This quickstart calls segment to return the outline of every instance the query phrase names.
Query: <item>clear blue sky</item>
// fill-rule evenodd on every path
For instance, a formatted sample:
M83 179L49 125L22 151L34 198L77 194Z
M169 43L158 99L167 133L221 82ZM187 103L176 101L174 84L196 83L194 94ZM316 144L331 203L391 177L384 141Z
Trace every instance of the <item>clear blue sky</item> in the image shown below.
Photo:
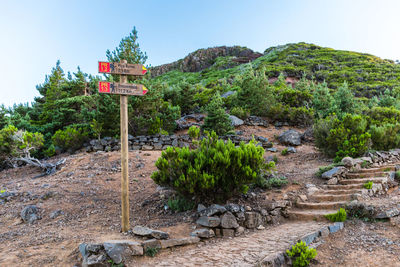
M0 52L1 56L0 71L1 84L0 89L0 103L9 106L15 103L31 102L37 93L35 86L43 82L46 76L59 58L63 71L75 71L78 65L84 72L97 74L97 60L105 60L105 51L114 49L122 38L128 35L134 26L138 29L140 46L149 56L148 63L153 66L174 61L197 49L222 45L242 45L262 53L268 47L287 43L303 41L337 49L349 50L370 53L383 58L400 59L400 0L334 0L330 1L310 0L240 0L202 0L194 1L175 0L109 1L69 0L35 1L13 0L0 0Z

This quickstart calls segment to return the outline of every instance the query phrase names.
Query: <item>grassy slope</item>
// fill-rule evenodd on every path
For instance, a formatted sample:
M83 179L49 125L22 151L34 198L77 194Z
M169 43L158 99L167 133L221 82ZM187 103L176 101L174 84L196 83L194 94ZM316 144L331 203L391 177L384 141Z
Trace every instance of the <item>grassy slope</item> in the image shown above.
M330 88L335 89L346 80L349 84L349 87L354 90L357 96L363 96L370 97L378 94L384 91L400 85L400 65L390 60L384 60L368 54L324 48L312 44L300 43L268 48L262 56L251 63L238 65L231 62L231 57L221 57L216 60L213 66L200 72L192 73L183 73L179 71L171 71L154 79L164 81L171 85L185 79L191 83L200 83L206 86L222 78L229 80L240 74L251 66L255 69L259 69L264 68L269 77L276 77L281 73L290 76L301 78L305 73L308 78L313 78L320 82L325 80Z

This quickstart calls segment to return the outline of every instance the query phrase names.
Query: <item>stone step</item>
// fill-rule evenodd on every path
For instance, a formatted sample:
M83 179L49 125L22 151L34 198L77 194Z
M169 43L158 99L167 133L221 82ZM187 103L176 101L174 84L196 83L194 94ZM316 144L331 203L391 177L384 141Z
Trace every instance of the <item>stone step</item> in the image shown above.
M395 165L388 165L384 166L375 168L370 168L358 170L355 172L353 173L369 173L380 172L395 171Z
M309 197L311 201L348 201L352 200L352 198L353 194L319 194L317 195L315 194Z
M339 209L339 208L344 206L347 202L345 201L340 201L336 202L318 202L320 203L312 202L297 202L295 206L301 209L314 209L318 210L331 209Z
M335 213L338 211L336 210L303 210L293 209L288 211L289 219L293 220L306 221L324 221L328 220L323 216L325 215Z
M358 183L356 184L349 184L345 185L341 184L335 185L322 185L323 189L329 189L340 190L357 189L362 189L364 184L365 183Z
M321 190L317 192L319 196L320 195L324 195L322 194L331 195L336 195L351 194L361 193L362 191L361 187L360 189L342 189L344 190L331 189ZM313 196L312 194L310 197Z
M343 185L356 184L364 183L364 184L369 181L371 181L374 183L386 183L388 182L388 178L386 177L377 177L373 178L368 178L350 179L343 179L338 182Z
M388 173L386 172L373 172L369 173L347 173L346 176L347 179L367 178L378 177L383 177L388 175Z

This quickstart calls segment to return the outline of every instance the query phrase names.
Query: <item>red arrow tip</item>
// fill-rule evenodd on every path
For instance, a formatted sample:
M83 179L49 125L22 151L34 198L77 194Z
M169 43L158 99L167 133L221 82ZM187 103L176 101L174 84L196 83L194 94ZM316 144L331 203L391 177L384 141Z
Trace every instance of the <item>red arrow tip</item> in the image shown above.
M143 86L142 94L145 95L148 91L148 89L147 88Z

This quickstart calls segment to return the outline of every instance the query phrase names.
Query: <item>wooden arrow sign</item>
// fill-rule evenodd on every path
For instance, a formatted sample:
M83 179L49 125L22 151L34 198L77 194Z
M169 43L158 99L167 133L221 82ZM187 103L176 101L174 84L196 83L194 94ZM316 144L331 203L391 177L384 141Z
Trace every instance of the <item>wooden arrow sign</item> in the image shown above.
M99 72L102 73L116 74L125 75L129 75L140 76L144 75L147 71L147 69L141 64L132 64L116 62L99 62Z
M146 94L148 90L147 89L144 85L140 84L119 83L103 82L99 81L99 93L115 94L122 95L134 95L139 96L144 95Z

